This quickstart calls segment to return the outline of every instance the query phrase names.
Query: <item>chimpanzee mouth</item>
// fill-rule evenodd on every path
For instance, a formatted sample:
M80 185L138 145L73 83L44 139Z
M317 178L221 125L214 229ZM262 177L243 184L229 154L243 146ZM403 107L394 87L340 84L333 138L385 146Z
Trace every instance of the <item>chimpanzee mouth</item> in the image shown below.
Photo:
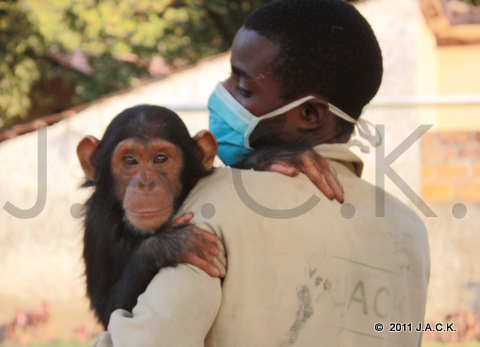
M139 234L145 236L154 234L157 232L170 220L172 211L169 206L160 209L148 208L144 208L132 210L130 209L125 209L125 214L123 219L126 224L134 231Z
M133 209L126 209L126 213L131 216L142 218L150 218L155 217L166 212L169 212L170 208L170 206L164 206L166 207L160 209L148 208L132 210Z
M140 218L150 218L155 217L166 212L170 212L170 206L168 205L164 207L159 209L160 208L154 208L150 207L131 209L125 209L126 214L133 217Z

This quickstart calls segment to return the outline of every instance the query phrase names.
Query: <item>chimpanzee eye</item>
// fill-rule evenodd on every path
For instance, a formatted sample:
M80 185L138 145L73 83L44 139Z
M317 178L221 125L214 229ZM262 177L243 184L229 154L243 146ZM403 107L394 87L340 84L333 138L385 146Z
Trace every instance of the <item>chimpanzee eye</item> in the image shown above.
M134 165L138 163L134 157L130 155L126 155L123 159L124 164L129 165Z
M167 156L162 154L159 154L155 156L154 161L155 164L160 164L165 162L169 159L168 158Z

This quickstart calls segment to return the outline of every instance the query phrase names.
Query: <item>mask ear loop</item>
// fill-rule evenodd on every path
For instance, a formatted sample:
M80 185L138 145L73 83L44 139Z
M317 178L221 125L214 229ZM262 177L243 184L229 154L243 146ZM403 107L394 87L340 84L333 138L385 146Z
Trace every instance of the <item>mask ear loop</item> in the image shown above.
M358 130L360 136L365 139L374 147L375 147L379 146L382 142L382 138L381 134L377 128L377 127L367 120L363 119L359 119L356 123L356 126ZM375 134L372 134L372 133L369 127L375 129Z
M244 135L244 146L248 149L254 150L250 146L249 138L251 134L260 121L274 117L283 114L292 109L310 100L315 98L315 96L307 96L292 102L276 110L270 112L253 120L247 129Z
M382 142L382 136L378 129L370 122L364 119L360 119L356 120L337 107L329 103L329 111L348 122L355 124L356 128L358 131L359 136L365 139L374 147L379 146ZM244 145L246 149L254 150L250 146L249 138L251 134L260 121L274 117L282 114L302 104L307 101L316 98L313 96L307 96L286 105L278 109L256 118L251 122L244 135ZM346 144L350 146L357 146L365 153L369 153L369 147L357 139L353 139ZM372 134L369 126L375 129L375 134Z
M355 124L356 128L358 131L359 136L365 139L374 147L379 146L382 142L382 138L381 134L377 128L370 122L362 118L356 120L348 115L337 107L333 105L329 104L329 109L332 113L341 118L351 123ZM358 146L363 153L369 153L369 146L356 139L348 141L347 145L352 146ZM375 134L372 133L369 126L375 129Z

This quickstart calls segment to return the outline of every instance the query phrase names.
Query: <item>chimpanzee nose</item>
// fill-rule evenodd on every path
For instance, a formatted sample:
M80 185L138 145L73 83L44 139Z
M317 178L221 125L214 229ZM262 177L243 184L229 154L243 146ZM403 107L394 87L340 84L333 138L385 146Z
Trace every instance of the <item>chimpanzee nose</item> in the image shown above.
M146 187L154 186L153 185L154 182L152 178L140 178L139 180L138 178L137 184L139 188Z
M136 183L136 187L140 189L144 189L153 188L155 184L155 174L150 169L146 168L141 168L135 178Z

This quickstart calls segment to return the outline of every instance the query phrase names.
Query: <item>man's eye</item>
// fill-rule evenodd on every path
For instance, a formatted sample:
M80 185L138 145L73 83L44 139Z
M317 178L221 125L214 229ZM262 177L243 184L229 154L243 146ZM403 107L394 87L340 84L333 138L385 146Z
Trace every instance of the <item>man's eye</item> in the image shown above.
M160 164L165 162L169 159L168 158L166 155L160 154L158 155L156 155L154 159L154 163L156 164Z
M248 97L252 95L252 93L251 92L244 89L239 86L237 86L237 90L240 95L244 97Z
M134 165L138 163L134 157L130 155L128 155L123 158L124 165L125 164L131 166L129 165Z

